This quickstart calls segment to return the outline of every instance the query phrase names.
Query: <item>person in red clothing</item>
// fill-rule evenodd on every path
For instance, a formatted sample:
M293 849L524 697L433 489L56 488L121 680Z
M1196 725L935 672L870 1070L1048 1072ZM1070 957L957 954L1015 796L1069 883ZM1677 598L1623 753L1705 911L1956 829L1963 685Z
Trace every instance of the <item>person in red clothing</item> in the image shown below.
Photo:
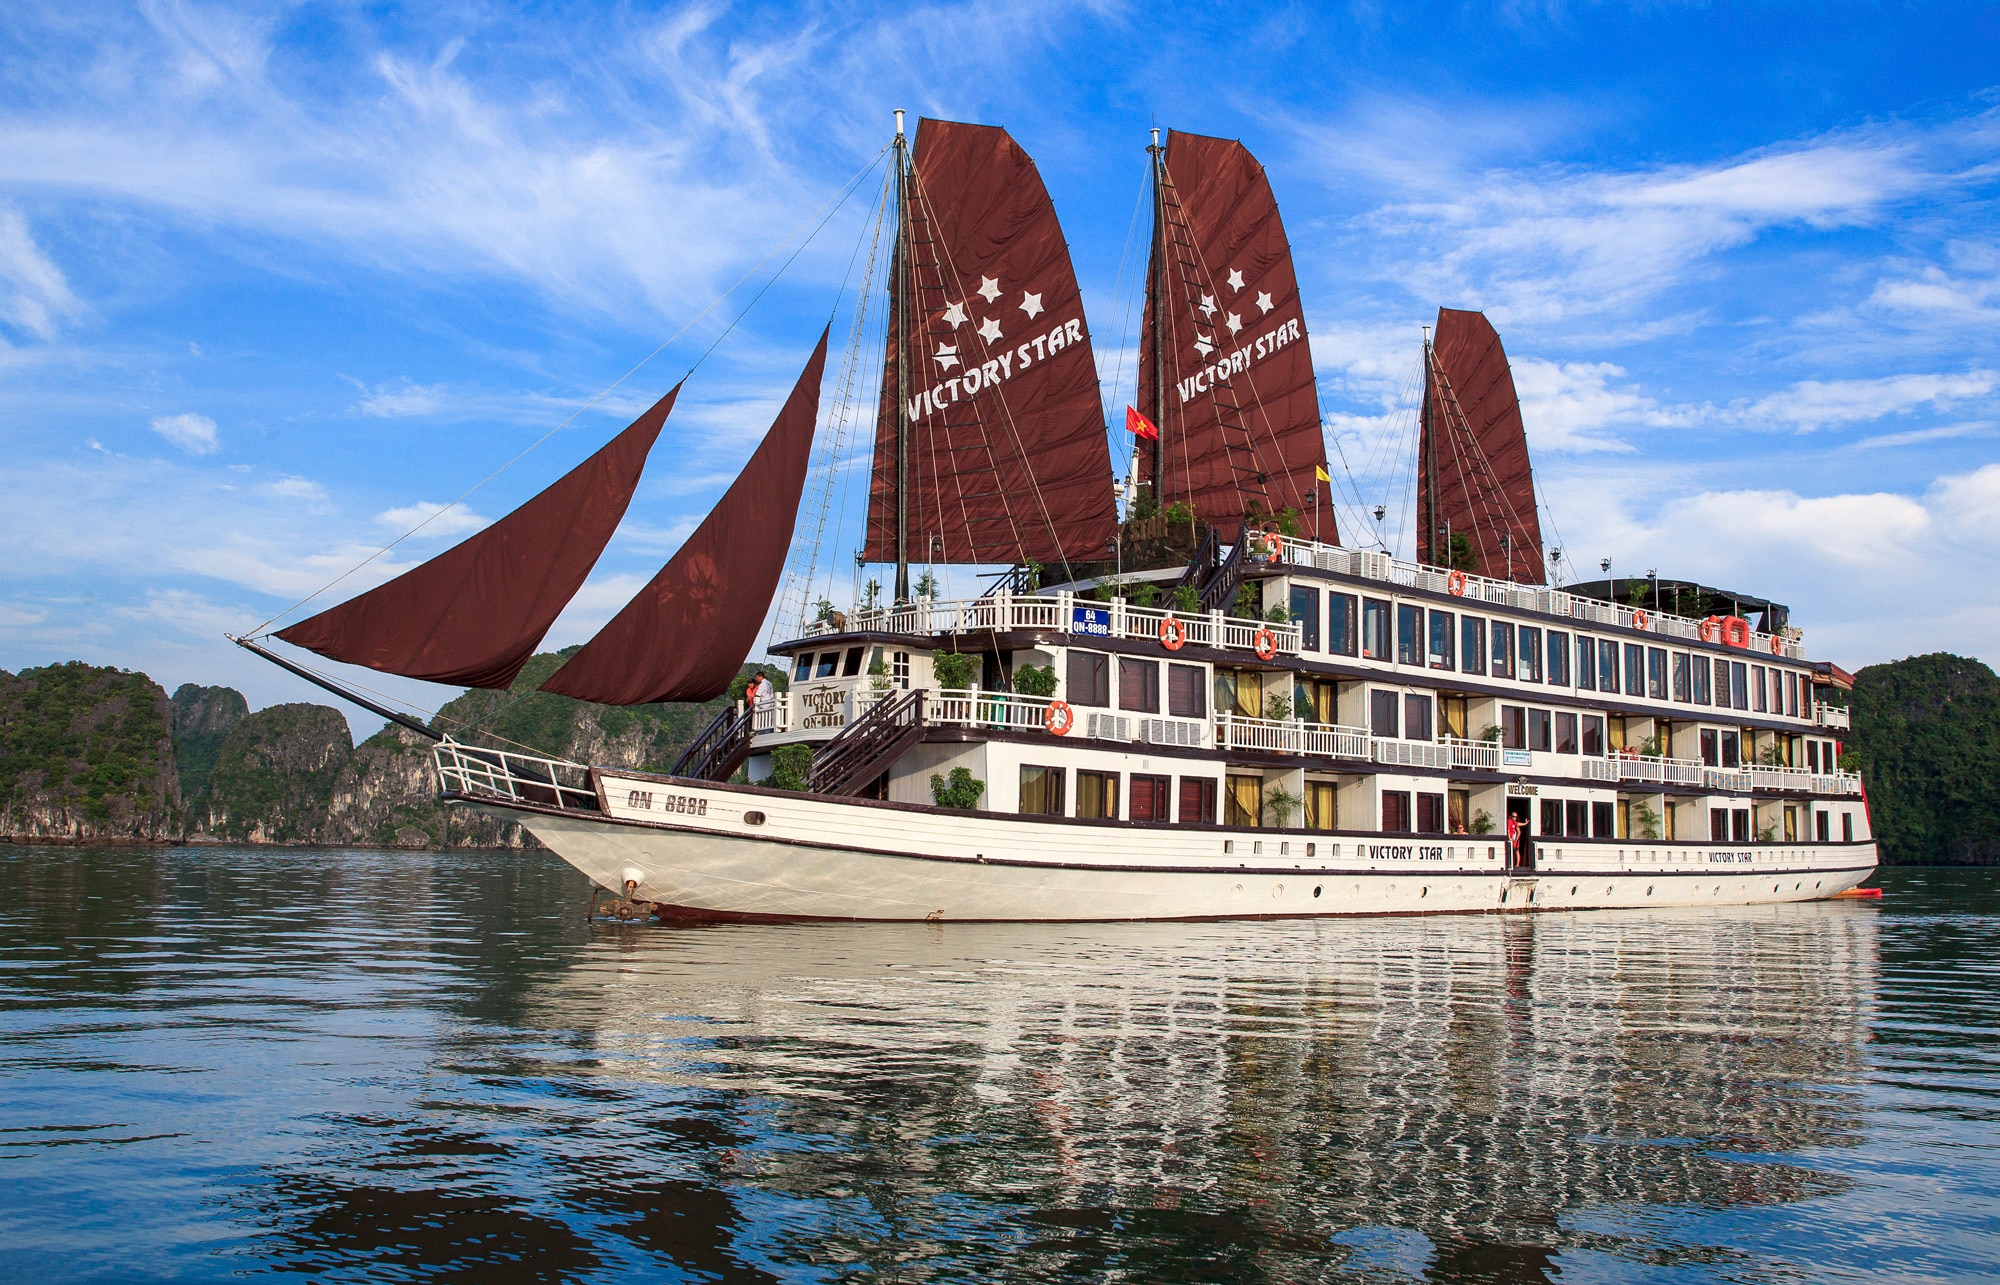
M1510 852L1510 865L1518 867L1521 863L1521 823L1518 817L1510 813L1507 819L1507 833Z

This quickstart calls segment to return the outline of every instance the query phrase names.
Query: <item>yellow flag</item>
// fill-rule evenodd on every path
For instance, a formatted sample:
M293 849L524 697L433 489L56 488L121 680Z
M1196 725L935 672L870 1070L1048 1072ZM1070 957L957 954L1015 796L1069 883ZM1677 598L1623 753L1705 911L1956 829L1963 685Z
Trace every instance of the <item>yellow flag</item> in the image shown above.
M1323 465L1316 465L1315 471L1317 480L1330 483L1331 479L1329 474Z

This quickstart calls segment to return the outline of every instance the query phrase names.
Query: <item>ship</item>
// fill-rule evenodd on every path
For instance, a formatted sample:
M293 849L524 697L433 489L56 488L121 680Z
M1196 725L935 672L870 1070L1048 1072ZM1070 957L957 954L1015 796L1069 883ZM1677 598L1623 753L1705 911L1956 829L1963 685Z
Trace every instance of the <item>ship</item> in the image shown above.
M742 473L659 573L539 689L610 706L715 699L729 691L802 559L818 567L825 511L802 523L825 382L847 400L878 378L858 563L891 573L841 609L823 598L764 646L789 682L726 706L665 772L567 761L418 721L271 643L436 684L509 688L618 528L680 385L569 473L501 520L387 583L242 645L431 739L441 798L513 821L587 877L607 914L698 920L1096 921L1518 912L1807 901L1851 894L1878 864L1862 780L1841 764L1846 672L1809 656L1782 603L1658 574L1566 584L1544 543L1520 402L1500 335L1482 312L1442 307L1420 341L1413 558L1341 525L1292 248L1266 170L1241 142L1171 130L1147 147L1150 231L1130 432L1110 433L1081 292L1056 210L1034 162L1003 127L927 119L908 137L898 112L868 264L886 238L884 279L861 292L886 311L877 351L862 324L829 378L830 322ZM941 596L935 568L965 568L977 591ZM1112 440L1133 447L1121 477Z

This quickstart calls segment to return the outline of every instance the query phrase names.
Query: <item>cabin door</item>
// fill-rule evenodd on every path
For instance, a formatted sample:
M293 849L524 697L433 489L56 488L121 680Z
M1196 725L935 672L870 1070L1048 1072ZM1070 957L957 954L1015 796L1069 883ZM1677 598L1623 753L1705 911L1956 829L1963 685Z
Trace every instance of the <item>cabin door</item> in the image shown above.
M1508 798L1507 803L1508 831L1510 838L1508 862L1510 869L1532 869L1534 864L1531 816L1531 801L1525 798Z

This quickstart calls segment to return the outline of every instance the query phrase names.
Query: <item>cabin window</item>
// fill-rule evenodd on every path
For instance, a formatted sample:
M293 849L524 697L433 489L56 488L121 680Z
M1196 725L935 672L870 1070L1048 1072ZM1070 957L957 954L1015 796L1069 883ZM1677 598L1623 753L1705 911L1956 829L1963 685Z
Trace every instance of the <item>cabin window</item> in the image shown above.
M1815 833L1817 842L1829 842L1829 813L1824 811L1815 811L1814 815Z
M1552 718L1551 711L1546 709L1529 709L1528 714L1528 748L1536 751L1549 752L1552 748Z
M1513 624L1497 620L1490 623L1491 649L1491 676L1498 678L1513 678L1515 674L1513 647Z
M1067 654L1066 699L1070 705L1105 707L1110 706L1109 673L1109 657L1103 654L1071 649Z
M1170 820L1170 777L1134 773L1130 777L1129 819L1135 822L1165 822Z
M1462 672L1470 674L1483 674L1485 670L1486 646L1485 623L1483 619L1464 615L1461 619L1461 654Z
M1548 663L1547 680L1551 685L1570 686L1569 647L1569 636L1566 632L1549 631L1547 647Z
M1365 658L1387 660L1391 659L1390 626L1390 605L1387 600L1363 599L1362 636L1363 654Z
M1397 609L1398 633L1397 660L1399 664L1411 666L1422 666L1424 662L1424 640L1425 612L1423 608L1406 604L1399 604Z
M1713 767L1720 765L1718 733L1713 729L1702 729L1699 733L1699 751L1704 765Z
M1589 805L1586 800L1570 800L1565 802L1565 827L1564 832L1567 837L1585 838L1589 837L1588 821Z
M1724 730L1720 735L1721 767L1732 769L1739 767L1741 762L1741 741L1740 732L1733 730Z
M1761 665L1751 666L1751 688L1752 706L1755 712L1763 713L1768 711L1767 668Z
M1370 693L1370 730L1372 735L1382 738L1396 738L1399 734L1400 693L1377 689Z
M1692 693L1693 703L1707 705L1711 703L1710 659L1704 656L1693 656L1692 673Z
M1382 832L1409 832L1411 828L1411 794L1405 791L1384 791L1381 796Z
M1816 774L1820 771L1819 747L1817 741L1809 739L1806 742L1806 757L1808 770Z
M1635 697L1643 696L1645 692L1645 650L1643 645L1628 643L1624 645L1624 693Z
M1416 811L1416 832L1428 834L1439 834L1445 832L1445 796L1441 793L1419 793L1415 795Z
M1502 742L1504 749L1527 749L1527 711L1525 707L1502 705L1501 710Z
M1592 715L1584 715L1581 719L1581 751L1585 756L1603 757L1606 749L1605 732L1605 720L1602 716Z
M793 679L797 681L804 681L810 677L813 658L812 653L800 653L796 658Z
M1329 831L1337 829L1337 789L1334 782L1318 780L1308 780L1305 789L1305 825L1308 830Z
M898 651L892 654L890 670L892 685L901 690L909 690L911 673L910 654L906 651Z
M1469 791L1461 790L1448 791L1448 830L1454 834L1468 834L1468 815L1470 810Z
M1800 688L1799 675L1795 672L1788 672L1786 676L1786 707L1785 712L1788 717L1799 717L1799 700Z
M860 674L863 648L855 647L848 650L843 667L843 676L848 678Z
M1356 654L1357 640L1356 598L1352 595L1330 592L1327 601L1327 651L1350 656Z
M1632 837L1630 825L1630 800L1621 800L1617 803L1616 812L1616 829L1615 838L1628 839Z
M1216 816L1217 784L1214 778L1200 777L1182 777L1179 782L1178 812L1180 824L1214 824Z
M1601 640L1599 647L1599 672L1598 690L1606 693L1615 694L1620 691L1619 678L1619 644L1612 640Z
M1428 664L1431 669L1452 670L1455 664L1454 645L1455 615L1449 612L1433 610L1429 614L1429 633Z
M1542 648L1542 631L1539 627L1520 626L1518 630L1519 654L1519 676L1523 681L1541 682L1543 675Z
M1440 728L1443 734L1463 739L1468 736L1467 725L1467 702L1464 696L1440 696L1439 703Z
M1789 843L1798 841L1799 834L1798 823L1798 811L1796 807L1788 805L1783 808L1783 836L1785 841Z
M1320 680L1302 680L1295 681L1293 717L1317 724L1331 724L1335 722L1336 696L1336 687L1334 683Z
M1692 684L1690 670L1690 657L1688 653L1675 652L1672 658L1672 671L1673 699L1682 703L1691 703L1693 699Z
M1615 838L1615 814L1614 805L1607 801L1591 803L1592 819L1591 833L1594 837L1604 839Z
M820 654L818 665L814 675L815 678L827 678L836 676L841 654L837 651L828 651Z
M1576 685L1583 690L1595 690L1597 685L1597 643L1593 638L1579 636L1576 640Z
M1432 721L1432 699L1429 695L1411 693L1404 696L1404 737L1411 740L1428 741L1434 739Z
M1843 812L1841 817L1842 821L1842 842L1854 843L1854 833L1853 814L1849 812Z
M1227 776L1225 798L1225 824L1237 826L1258 826L1262 808L1262 782L1260 776L1232 775Z
M1540 826L1537 833L1546 837L1560 837L1563 832L1563 801L1552 799L1541 799L1540 804Z
M1751 841L1750 810L1740 809L1731 809L1731 843L1747 843Z
M1578 717L1574 712L1558 711L1555 715L1555 752L1566 754L1578 754Z
M1119 775L1114 772L1107 773L1079 769L1076 774L1077 781L1076 817L1086 819L1118 819Z
M1316 588L1294 585L1289 590L1290 615L1301 630L1301 646L1304 651L1320 651L1320 591Z
M1648 695L1652 700L1663 701L1669 699L1667 664L1667 652L1661 648L1649 648L1647 657L1648 665Z
M1728 842L1728 810L1724 808L1710 808L1710 837L1713 842Z
M1198 665L1168 664L1168 687L1169 713L1176 717L1199 719L1206 717L1207 713L1204 670Z
M1747 711L1749 707L1748 694L1747 662L1731 662L1730 685L1733 708Z
M1058 767L1023 765L1020 769L1019 812L1023 814L1061 816L1065 812L1064 787L1064 768Z
M1159 713L1159 667L1156 661L1120 656L1118 663L1119 684L1118 705L1121 710L1146 713Z

